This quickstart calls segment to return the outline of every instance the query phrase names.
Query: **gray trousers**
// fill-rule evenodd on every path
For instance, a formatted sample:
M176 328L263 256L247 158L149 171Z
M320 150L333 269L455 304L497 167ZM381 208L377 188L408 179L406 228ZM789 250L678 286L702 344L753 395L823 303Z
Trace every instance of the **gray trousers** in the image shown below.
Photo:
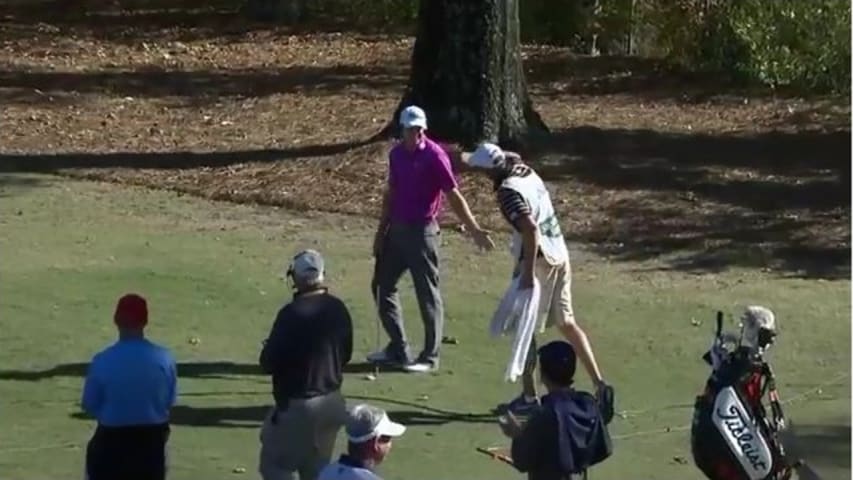
M331 462L336 438L347 417L346 403L340 392L334 392L329 394L308 399L292 399L286 409L280 409L274 406L268 411L260 432L261 447L259 457L259 472L263 480L315 480L322 468Z
M383 327L391 340L386 349L386 353L396 361L409 364L412 360L425 361L438 365L444 318L443 303L439 287L439 256L440 230L436 223L425 225L392 224L387 232L382 251L376 261L372 287L372 291ZM405 331L402 310L399 300L397 285L406 269L411 274L424 328L424 347L416 359L412 358Z

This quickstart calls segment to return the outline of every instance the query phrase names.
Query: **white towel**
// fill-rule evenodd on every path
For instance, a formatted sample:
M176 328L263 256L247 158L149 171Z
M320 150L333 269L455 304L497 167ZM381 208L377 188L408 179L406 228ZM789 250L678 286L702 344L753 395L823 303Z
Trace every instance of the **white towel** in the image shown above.
M523 372L530 345L536 326L539 309L540 293L541 289L539 281L534 277L533 288L521 290L517 287L520 276L512 280L491 320L490 327L490 333L492 337L505 335L511 330L515 330L510 359L505 374L505 381L515 382Z

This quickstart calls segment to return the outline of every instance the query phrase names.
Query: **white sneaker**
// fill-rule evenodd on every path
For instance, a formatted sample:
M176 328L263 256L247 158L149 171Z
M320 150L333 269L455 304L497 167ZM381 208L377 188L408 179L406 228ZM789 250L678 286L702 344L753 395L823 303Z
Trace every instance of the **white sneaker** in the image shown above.
M438 369L432 364L428 362L415 362L415 363L404 365L403 368L406 372L413 373L430 373Z

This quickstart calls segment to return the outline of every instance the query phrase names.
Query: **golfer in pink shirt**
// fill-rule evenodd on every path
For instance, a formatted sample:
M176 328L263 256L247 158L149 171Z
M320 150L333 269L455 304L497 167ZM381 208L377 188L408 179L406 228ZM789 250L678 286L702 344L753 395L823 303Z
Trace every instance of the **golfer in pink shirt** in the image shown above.
M443 327L443 303L439 286L439 259L440 229L436 220L444 196L479 248L487 250L495 248L488 231L478 225L458 187L447 153L435 142L426 136L427 122L425 112L417 106L410 106L402 110L399 119L402 130L402 141L393 147L389 155L389 175L383 202L381 219L374 239L373 252L376 259L372 288L382 324L391 341L385 348L368 356L368 362L396 364L409 372L427 372L436 370L439 365L439 353ZM411 273L424 327L424 348L416 357L412 357L405 331L401 307L398 298L397 285L406 269Z

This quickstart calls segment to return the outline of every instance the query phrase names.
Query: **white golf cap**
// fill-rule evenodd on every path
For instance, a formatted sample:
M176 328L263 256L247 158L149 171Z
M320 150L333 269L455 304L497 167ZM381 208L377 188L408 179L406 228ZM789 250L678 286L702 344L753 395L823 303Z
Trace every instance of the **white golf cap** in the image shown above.
M308 249L300 252L293 258L288 270L295 280L306 282L322 282L324 278L324 261L322 255L317 251L312 249Z
M753 305L746 308L742 317L742 321L745 327L749 328L770 330L775 332L776 326L775 315L771 310L765 307L756 305Z
M406 427L403 425L392 421L384 410L380 408L365 404L359 404L352 408L349 414L349 419L346 425L346 431L350 442L357 443L361 443L375 438L384 436L391 437L399 437L405 433Z
M775 336L777 327L774 313L766 307L755 305L747 307L741 318L742 334L741 345L753 348L765 348L769 347L768 341L772 342L772 336ZM766 337L769 333L770 337Z
M420 127L427 130L427 119L424 110L419 107L413 105L402 110L399 117L399 123L403 128Z
M472 167L479 168L490 169L498 167L502 165L506 158L505 152L498 146L492 143L481 143L473 153L462 155L463 161Z

